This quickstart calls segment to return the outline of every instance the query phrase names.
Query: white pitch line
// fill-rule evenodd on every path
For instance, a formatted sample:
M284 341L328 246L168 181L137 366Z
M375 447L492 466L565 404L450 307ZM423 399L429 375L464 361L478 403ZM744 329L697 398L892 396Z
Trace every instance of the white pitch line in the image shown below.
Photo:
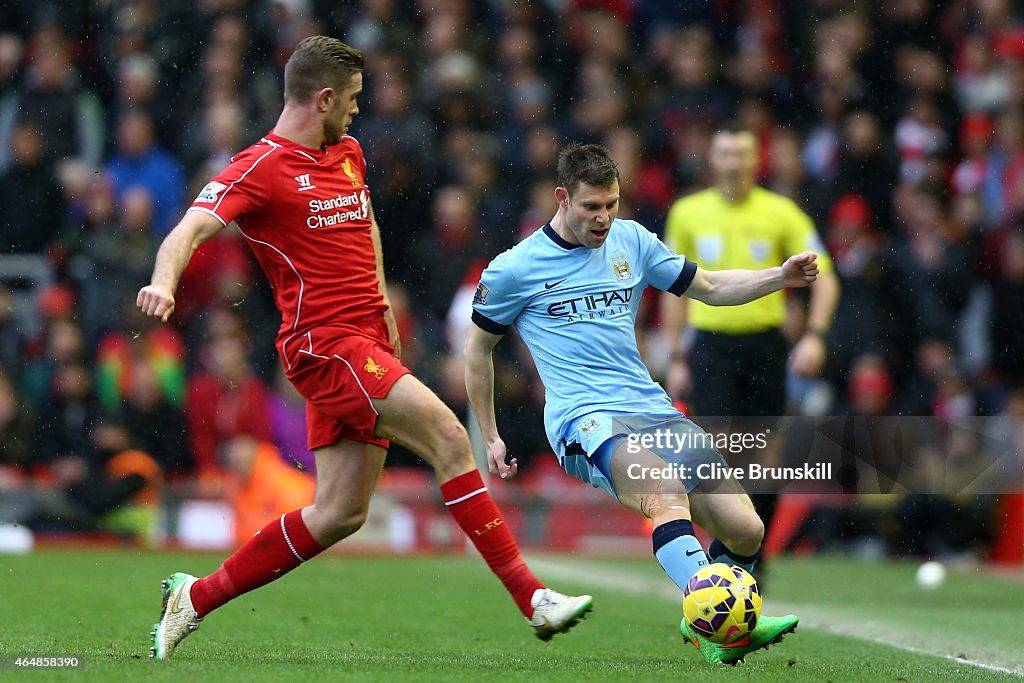
M580 564L555 561L545 558L529 557L528 561L532 568L546 575L565 580L573 580L632 595L652 596L677 601L681 598L678 588L667 585L665 581L611 567L603 567L596 571L590 562L586 567ZM1024 678L1024 671L991 664L971 659L958 657L917 647L904 643L872 637L831 623L816 610L806 605L795 606L772 601L770 605L784 612L793 612L801 615L801 626L815 630L891 647L915 654L931 656L991 671Z

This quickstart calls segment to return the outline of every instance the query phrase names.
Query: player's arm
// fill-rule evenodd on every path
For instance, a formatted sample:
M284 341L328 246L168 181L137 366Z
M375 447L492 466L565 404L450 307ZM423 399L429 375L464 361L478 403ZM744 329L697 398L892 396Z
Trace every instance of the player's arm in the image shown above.
M817 255L813 252L807 251L788 258L781 266L757 270L734 269L730 270L709 271L698 267L693 279L685 292L687 296L714 306L730 306L744 304L779 290L791 287L804 287L815 281L818 275Z
M819 375L823 368L826 356L826 338L831 326L840 296L840 283L834 271L828 270L819 273L817 279L809 286L810 294L807 322L804 333L791 352L789 361L790 366L797 375L803 377L814 377Z
M514 477L518 469L518 464L515 458L506 464L507 449L498 433L494 405L494 369L492 352L497 343L501 340L503 335L488 332L473 323L469 328L465 351L465 379L468 396L486 444L488 469L491 474L498 474L504 479Z
M180 278L196 249L204 242L225 227L221 220L212 214L205 211L188 211L177 225L163 241L157 253L154 269L150 284L141 289L137 297L137 305L147 315L160 318L165 323L172 314L175 306L174 294Z
M401 358L401 342L397 324L389 297L384 273L382 247L379 225L376 221L371 202L370 208L371 236L375 254L376 269L379 291L387 308L384 314L389 336L389 342L394 348L394 354L397 358Z

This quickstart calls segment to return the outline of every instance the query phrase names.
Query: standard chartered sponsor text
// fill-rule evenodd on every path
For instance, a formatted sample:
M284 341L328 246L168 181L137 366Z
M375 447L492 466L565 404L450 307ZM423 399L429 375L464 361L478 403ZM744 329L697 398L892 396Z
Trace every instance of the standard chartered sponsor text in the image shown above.
M311 215L307 219L307 227L316 228L331 226L353 221L362 220L368 218L369 206L365 190L345 195L339 193L336 197L325 199L310 199L308 204ZM356 210L338 211L343 208L358 206ZM336 211L327 215L327 211Z

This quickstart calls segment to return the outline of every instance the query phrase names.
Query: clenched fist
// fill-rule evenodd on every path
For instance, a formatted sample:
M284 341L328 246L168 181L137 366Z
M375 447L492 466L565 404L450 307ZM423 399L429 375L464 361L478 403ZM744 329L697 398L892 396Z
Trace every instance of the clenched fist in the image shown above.
M174 293L164 287L152 284L142 288L137 297L137 305L146 315L160 318L162 322L167 322L175 307Z

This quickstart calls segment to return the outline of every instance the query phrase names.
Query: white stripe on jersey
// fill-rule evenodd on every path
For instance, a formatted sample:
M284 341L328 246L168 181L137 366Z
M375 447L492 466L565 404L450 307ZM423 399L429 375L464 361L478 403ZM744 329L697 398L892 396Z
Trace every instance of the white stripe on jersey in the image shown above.
M247 239L251 241L268 247L281 255L281 256L297 276L300 286L293 327L293 332L297 329L299 322L301 311L302 299L304 291L304 281L301 275L291 260L285 253L275 246L267 242L256 239L246 234L239 225L239 232ZM286 350L287 344L294 335L282 344L282 355L290 369L291 365L287 357Z
M194 206L187 209L186 212L194 211L206 213L214 217L226 227L227 223L217 214L211 210L204 207L196 207Z
M226 196L236 184L240 183L263 159L281 147L278 143L263 138L260 142L265 142L272 147L261 156L255 160L248 170L244 173L235 181L229 184L222 194L216 205L211 209L214 211L218 210L220 204Z

